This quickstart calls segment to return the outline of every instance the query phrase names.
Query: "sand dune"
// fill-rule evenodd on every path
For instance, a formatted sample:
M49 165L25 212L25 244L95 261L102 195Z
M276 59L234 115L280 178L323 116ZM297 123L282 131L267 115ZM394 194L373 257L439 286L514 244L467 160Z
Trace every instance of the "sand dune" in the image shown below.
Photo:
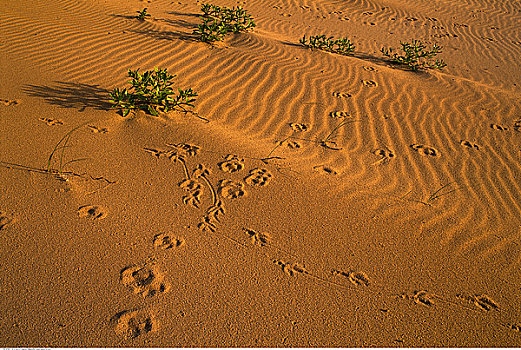
M8 347L189 347L366 347L521 346L520 267L521 168L520 164L521 96L519 92L521 44L521 7L514 1L383 0L215 1L219 6L244 6L257 25L252 32L230 35L215 45L199 42L192 32L201 21L201 1L2 0L0 18L0 239L2 266L0 270L0 345ZM128 69L150 70L156 67L167 68L180 89L193 88L198 94L194 113L173 113L156 117L140 112L124 119L110 106L109 91L126 85ZM443 46L444 69L414 72L390 63L379 50L413 39ZM352 39L357 48L352 56L310 50L299 44L300 37L322 34ZM146 6L152 17L140 22L134 15Z

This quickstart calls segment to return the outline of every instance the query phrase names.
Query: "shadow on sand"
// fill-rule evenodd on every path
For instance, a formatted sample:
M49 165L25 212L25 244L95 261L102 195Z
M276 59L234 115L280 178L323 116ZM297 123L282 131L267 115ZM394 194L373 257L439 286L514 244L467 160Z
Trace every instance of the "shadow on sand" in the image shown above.
M99 87L99 85L95 85L57 81L52 86L26 85L23 88L23 92L30 96L42 98L48 103L66 108L74 108L82 111L89 107L99 110L108 110L112 105L109 100L109 90Z

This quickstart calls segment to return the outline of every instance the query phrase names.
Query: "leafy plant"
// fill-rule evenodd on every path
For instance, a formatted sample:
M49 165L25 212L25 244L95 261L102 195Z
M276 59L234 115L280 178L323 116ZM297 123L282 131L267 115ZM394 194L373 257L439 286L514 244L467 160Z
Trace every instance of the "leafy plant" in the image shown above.
M219 41L223 40L226 34L233 33L245 32L252 29L256 26L251 16L241 6L230 8L222 7L215 5L206 3L201 5L201 10L203 13L203 21L192 33L197 36L200 41L209 42Z
M316 49L329 52L345 55L350 55L354 53L355 47L353 43L348 39L344 37L337 39L332 38L334 37L327 37L324 35L319 35L315 36L310 36L308 41L305 36L299 40L302 45L311 49Z
M430 49L422 42L418 40L413 40L409 43L401 42L401 54L394 52L392 48L386 49L382 47L381 51L385 56L390 58L391 62L408 66L411 70L416 71L422 69L443 69L447 64L441 59L434 59L438 54L442 52L442 47L435 43Z
M173 109L180 109L187 113L187 107L194 107L193 103L197 94L190 88L184 90L178 89L177 94L172 87L175 76L168 73L166 69L158 69L157 67L152 71L147 71L140 74L139 69L135 70L129 69L128 75L132 80L128 82L132 85L130 90L115 88L110 94L111 101L113 104L113 108L120 108L124 117L134 110L142 110L155 116L159 115L160 112L165 113Z
M135 11L139 14L135 17L138 19L142 21L146 20L147 17L151 17L151 15L147 13L147 8L144 8L144 9L140 11Z

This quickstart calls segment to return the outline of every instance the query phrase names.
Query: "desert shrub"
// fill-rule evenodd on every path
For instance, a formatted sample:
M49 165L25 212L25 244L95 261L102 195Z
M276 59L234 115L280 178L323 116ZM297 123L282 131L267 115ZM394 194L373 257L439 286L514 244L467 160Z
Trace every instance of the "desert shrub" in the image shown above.
M193 32L201 42L211 42L223 40L227 33L234 33L245 32L254 28L255 24L252 17L241 6L230 8L222 7L211 4L205 3L201 7L203 21Z
M156 69L140 73L139 69L135 70L129 69L128 75L132 80L128 82L132 85L129 90L116 88L110 93L111 102L113 103L113 108L119 108L123 116L127 116L131 111L142 110L152 115L157 116L160 112L165 113L173 109L178 109L186 112L188 107L194 107L193 103L197 94L190 88L185 90L177 89L177 93L172 87L175 76L168 73L166 69Z
M152 16L147 12L147 8L144 8L144 9L140 11L135 11L139 14L135 17L138 19L142 21L143 21L147 18Z
M311 49L316 49L329 52L345 55L350 55L354 52L355 48L354 44L348 39L343 37L338 39L334 39L333 37L327 37L324 35L318 35L316 36L310 36L308 41L304 35L300 42L302 45Z
M409 43L405 42L401 42L401 49L402 53L393 52L393 48L386 49L382 47L381 51L386 57L390 58L391 62L404 65L415 71L423 69L441 69L447 65L442 59L434 59L438 54L442 52L442 47L435 43L430 49L422 42L418 40L413 40Z

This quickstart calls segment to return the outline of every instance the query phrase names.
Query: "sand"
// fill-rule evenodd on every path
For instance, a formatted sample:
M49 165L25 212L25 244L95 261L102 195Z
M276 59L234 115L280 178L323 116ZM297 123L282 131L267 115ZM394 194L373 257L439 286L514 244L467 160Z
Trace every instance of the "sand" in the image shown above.
M521 62L521 4L510 0L418 0L214 1L220 6L243 6L258 24L251 33L233 34L214 46L193 40L191 32L200 22L200 1L140 0L0 0L0 347L504 347L521 346L521 185ZM110 107L109 90L127 86L127 69L151 70L156 67L169 69L179 88L192 88L199 94L192 113L174 112L156 117L140 112L125 119ZM413 39L443 46L444 69L413 72L390 63L379 50ZM320 34L351 39L357 47L352 57L308 49L298 43L301 37ZM143 22L133 18L145 6L152 17ZM47 161L57 145L49 169Z

